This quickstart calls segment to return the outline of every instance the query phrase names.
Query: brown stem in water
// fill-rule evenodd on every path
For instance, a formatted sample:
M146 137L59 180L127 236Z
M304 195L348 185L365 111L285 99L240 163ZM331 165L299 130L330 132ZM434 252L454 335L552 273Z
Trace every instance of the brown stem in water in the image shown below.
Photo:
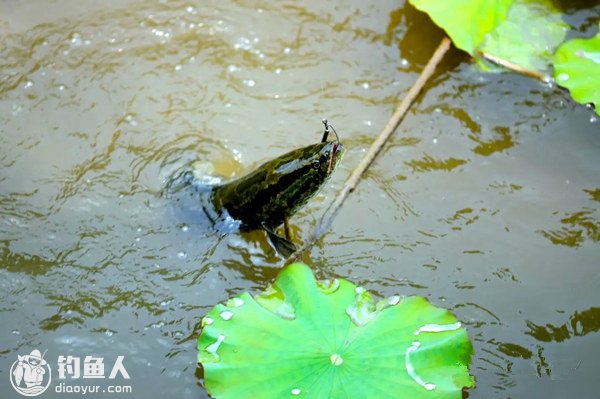
M401 121L410 107L414 102L428 80L433 74L437 66L450 47L451 41L446 37L444 37L437 48L420 75L408 92L376 139L372 144L369 150L347 180L344 186L335 199L326 210L319 221L315 230L303 247L299 249L291 259L296 260L300 260L304 252L310 249L323 235L328 230L347 196L355 189L363 175L377 156L386 142L393 133L398 125Z
M478 52L479 55L489 61L507 69L511 70L524 75L542 80L546 79L546 75L538 71L528 69L520 66L507 60L501 58L484 52Z

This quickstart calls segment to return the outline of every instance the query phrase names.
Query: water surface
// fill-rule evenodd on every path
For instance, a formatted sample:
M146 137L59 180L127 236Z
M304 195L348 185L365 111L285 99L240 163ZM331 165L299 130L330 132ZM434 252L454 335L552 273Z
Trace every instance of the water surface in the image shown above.
M327 117L339 132L347 152L331 183L291 221L298 241L308 234L428 59L443 34L424 16L400 1L307 2L107 2L60 0L0 3L0 312L0 397L15 397L6 379L15 356L40 348L55 356L97 354L109 360L125 354L135 397L207 398L196 372L196 341L201 317L216 303L245 291L257 292L276 275L283 262L273 252L262 233L211 234L203 218L178 216L160 193L168 176L187 162L211 163L221 176L237 177L265 160L320 139L321 118ZM309 255L319 276L348 278L381 296L418 294L453 311L466 325L476 347L472 372L478 381L469 398L594 398L600 354L600 271L600 125L589 109L577 104L555 86L512 74L482 74L459 52L453 51L356 191L348 199L327 236ZM567 19L576 34L593 34L594 12L571 8Z

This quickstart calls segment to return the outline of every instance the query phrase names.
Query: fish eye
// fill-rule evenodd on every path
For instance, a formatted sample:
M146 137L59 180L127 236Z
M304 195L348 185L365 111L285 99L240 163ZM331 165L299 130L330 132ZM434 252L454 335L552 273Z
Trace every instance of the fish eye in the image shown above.
M320 166L320 162L318 160L314 160L312 163L312 165L314 169L318 169Z

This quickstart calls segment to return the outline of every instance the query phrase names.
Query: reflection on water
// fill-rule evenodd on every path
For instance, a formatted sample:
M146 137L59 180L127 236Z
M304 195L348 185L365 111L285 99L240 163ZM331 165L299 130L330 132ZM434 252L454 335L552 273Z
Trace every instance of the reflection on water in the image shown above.
M292 219L293 236L299 241L310 233L324 208L370 144L443 35L414 7L396 2L277 2L252 5L237 1L210 3L132 1L103 3L63 1L55 3L0 2L0 80L0 314L0 374L4 374L18 353L46 347L52 356L98 354L110 358L125 354L136 397L161 395L188 398L206 397L196 372L195 344L202 316L215 304L244 291L256 292L275 277L283 262L268 245L263 232L217 234L198 212L178 213L172 201L160 195L168 178L187 165L203 165L225 179L242 175L265 160L320 139L320 118L327 117L336 127L348 152L327 187ZM598 330L593 321L597 304L598 222L600 137L597 123L590 123L590 111L571 102L566 94L552 86L509 74L481 74L460 52L453 52L336 219L333 227L306 258L321 278L346 277L382 296L420 294L454 311L469 329L476 351L473 368L478 385L469 398L531 397L532 393L557 392L585 398L596 389L588 378L597 364ZM593 12L570 9L569 20L585 32ZM556 309L573 315L568 323ZM2 384L0 397L13 394Z
M562 225L560 229L548 231L541 231L542 235L550 240L554 244L576 247L580 246L586 238L596 242L600 241L600 221L595 219L596 210L584 210L582 211L569 214L564 218L559 221Z
M545 342L562 342L571 338L584 336L590 333L594 333L600 331L600 307L593 307L580 312L576 312L570 317L568 322L558 326L550 324L543 326L537 325L532 322L527 323L529 330L527 334L532 336L537 340Z

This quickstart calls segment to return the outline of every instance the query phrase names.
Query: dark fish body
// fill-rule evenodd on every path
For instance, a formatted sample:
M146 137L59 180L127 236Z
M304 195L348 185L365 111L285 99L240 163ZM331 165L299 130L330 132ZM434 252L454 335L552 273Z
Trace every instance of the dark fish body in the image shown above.
M314 144L294 150L263 164L255 170L247 175L227 183L213 187L212 202L216 209L225 209L232 218L241 221L241 229L248 230L261 229L265 227L274 228L281 224L314 196L326 181L343 155L343 148L340 143L327 142Z
M165 189L168 194L180 193L178 201L188 211L202 210L218 231L225 233L234 229L249 230L261 229L266 231L271 242L278 252L287 257L295 250L294 243L278 235L274 231L310 199L314 196L327 180L343 156L343 146L338 142L321 142L297 149L264 163L254 171L242 177L223 184L209 185L194 178L194 174L189 169L171 180Z

